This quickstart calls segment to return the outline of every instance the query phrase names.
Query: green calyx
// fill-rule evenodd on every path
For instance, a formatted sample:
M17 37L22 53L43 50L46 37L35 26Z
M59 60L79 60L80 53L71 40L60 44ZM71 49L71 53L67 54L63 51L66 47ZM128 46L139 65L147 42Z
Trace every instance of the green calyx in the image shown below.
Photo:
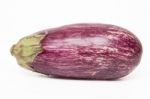
M25 37L20 40L19 41L18 43L12 46L11 50L11 54L16 57L18 64L25 68L32 70L32 68L28 65L33 62L34 59L37 55L38 54L41 52L42 52L42 48L40 42L44 37L45 37L46 33L42 33L38 34L38 33L36 34L35 32L35 34Z

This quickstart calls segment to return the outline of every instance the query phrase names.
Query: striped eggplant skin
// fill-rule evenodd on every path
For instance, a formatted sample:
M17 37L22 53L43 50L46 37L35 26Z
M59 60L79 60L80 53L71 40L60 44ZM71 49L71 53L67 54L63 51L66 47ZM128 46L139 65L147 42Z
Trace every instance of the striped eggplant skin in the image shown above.
M142 46L138 38L133 34L129 31L123 28L114 25L104 24L97 24L89 23L83 24L78 24L66 25L61 27L50 29L44 30L29 36L22 38L17 44L12 47L11 51L13 55L17 58L19 64L26 68L27 68L33 71L48 75L51 75L59 77L83 79L99 79L103 80L120 78L127 75L132 72L139 63L141 59L142 53Z

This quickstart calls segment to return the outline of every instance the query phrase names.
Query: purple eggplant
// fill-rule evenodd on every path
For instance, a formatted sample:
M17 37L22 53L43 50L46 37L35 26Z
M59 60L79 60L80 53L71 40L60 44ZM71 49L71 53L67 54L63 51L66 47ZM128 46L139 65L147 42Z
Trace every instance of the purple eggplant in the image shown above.
M87 24L77 24L67 25L55 28L47 29L33 34L23 38L16 44L11 48L11 53L16 57L17 61L21 66L33 71L47 75L51 75L57 77L61 77L79 79L98 79L103 80L120 78L127 75L134 70L139 63L142 55L142 46L138 38L133 34L129 31L123 28L114 25L104 24L95 24L91 23Z

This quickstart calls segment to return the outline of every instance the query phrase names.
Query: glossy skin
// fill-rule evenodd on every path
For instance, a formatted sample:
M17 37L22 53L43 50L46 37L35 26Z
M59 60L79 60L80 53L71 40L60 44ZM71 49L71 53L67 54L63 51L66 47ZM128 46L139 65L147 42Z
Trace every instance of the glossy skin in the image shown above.
M53 29L45 30L46 35L41 41L42 52L40 53L36 56L31 64L29 64L30 67L37 72L42 73L47 75L51 75L63 77L83 79L116 79L127 75L137 66L140 61L141 56L142 52L142 48L141 44L137 38L130 32L125 29L118 27L118 26L102 24L76 24L72 25L69 25Z

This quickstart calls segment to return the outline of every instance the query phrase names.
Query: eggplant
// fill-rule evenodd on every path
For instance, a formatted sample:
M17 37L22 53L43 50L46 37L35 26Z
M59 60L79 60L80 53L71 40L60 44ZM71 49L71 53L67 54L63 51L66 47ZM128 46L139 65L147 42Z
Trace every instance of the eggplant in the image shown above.
M126 29L118 26L108 24L86 23L81 23L79 24L74 24L48 29L43 30L30 35L23 38L16 44L11 48L11 52L16 58L19 65L30 70L47 75L51 75L57 77L61 77L77 79L93 79L102 80L117 79L125 76L132 72L139 63L141 59L142 53L142 47L141 43L137 37L132 33Z

